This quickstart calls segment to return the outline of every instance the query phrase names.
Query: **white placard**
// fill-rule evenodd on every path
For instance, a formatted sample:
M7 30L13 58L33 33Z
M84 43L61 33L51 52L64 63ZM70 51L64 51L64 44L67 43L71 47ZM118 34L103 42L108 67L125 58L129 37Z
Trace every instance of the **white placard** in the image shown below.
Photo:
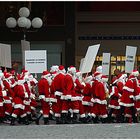
M81 71L82 66L84 61L84 59L83 57L80 61L79 71Z
M81 72L84 73L86 73L91 72L95 59L100 46L100 44L95 45L89 46L85 57L84 60L83 64L81 68Z
M135 58L137 49L137 47L130 46L126 46L126 53L125 66L125 72L127 73L131 73L133 71L134 67Z
M25 69L29 71L31 73L41 73L45 70L47 70L47 51L45 50L32 50L28 51L25 51Z
M0 66L7 67L7 68L11 68L11 45L7 44L1 44L0 42Z
M105 75L109 75L110 63L110 55L112 54L108 53L103 53L102 64L102 74Z
M25 50L30 50L30 42L25 40L21 40L21 44L22 54L22 65L24 68L25 64Z

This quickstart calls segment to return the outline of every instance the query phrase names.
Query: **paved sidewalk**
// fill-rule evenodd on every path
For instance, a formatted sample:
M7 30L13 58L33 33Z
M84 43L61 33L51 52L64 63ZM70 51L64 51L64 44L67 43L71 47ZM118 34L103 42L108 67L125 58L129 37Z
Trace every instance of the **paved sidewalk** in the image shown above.
M127 139L125 138L131 139L135 138L140 139L140 123L136 123L138 124L78 124L58 125L53 124L49 125L37 125L33 124L29 125L22 125L14 126L4 125L0 125L0 139L30 139L28 138L37 139L99 139L97 138L108 139Z

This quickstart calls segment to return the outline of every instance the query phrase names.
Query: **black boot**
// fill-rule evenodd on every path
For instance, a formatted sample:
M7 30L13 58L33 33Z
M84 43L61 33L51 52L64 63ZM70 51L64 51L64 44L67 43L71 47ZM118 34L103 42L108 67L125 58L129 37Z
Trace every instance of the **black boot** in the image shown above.
M30 114L28 114L27 117L30 122L31 122L35 121L32 119L32 115Z
M78 119L78 114L77 113L73 113L73 124L79 124L80 122Z
M50 113L49 114L49 120L54 120L54 116Z
M61 116L62 125L63 124L71 124L72 123L72 119L70 115L71 114L66 113L62 113Z
M97 121L99 120L97 116L94 118L93 116L92 120L94 124L95 122L95 124L100 122Z
M138 123L138 121L137 116L132 116L132 119L133 123Z
M11 121L11 116L6 114L5 117L5 119Z
M92 123L92 117L88 115L86 118L86 122L88 123Z
M41 113L40 115L35 121L36 125L39 125L39 121L40 119L43 115Z
M138 119L136 115L136 110L133 106L132 108L131 106L132 118L133 123L138 123Z
M49 123L49 118L44 118L44 125L48 125Z
M26 116L22 118L23 124L28 125L29 125L29 122L27 116Z
M107 118L101 118L101 122L103 123L107 123Z
M12 117L10 125L15 125L16 118Z
M62 124L61 118L60 117L56 117L56 124Z
M124 121L125 123L129 123L129 117L125 117Z
M62 113L61 116L62 124L66 124L67 117L67 113Z
M118 114L119 121L120 123L124 123L124 115L125 107L123 106L121 106L119 116Z
M86 122L87 124L87 118L85 117L79 119L80 122L85 124Z
M3 123L4 119L3 117L0 117L0 123Z

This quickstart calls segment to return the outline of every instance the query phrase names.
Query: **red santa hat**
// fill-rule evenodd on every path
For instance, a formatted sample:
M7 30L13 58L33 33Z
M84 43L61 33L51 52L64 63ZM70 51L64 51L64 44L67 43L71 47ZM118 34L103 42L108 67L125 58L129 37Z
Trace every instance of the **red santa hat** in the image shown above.
M36 85L38 82L33 76L31 73L29 76L29 80L31 84L32 85Z
M15 70L14 69L9 72L13 75L15 75Z
M59 70L63 70L64 68L64 66L63 65L59 65Z
M51 65L50 72L51 73L56 71L57 73L59 69L59 66L57 65L53 65L52 67Z
M29 75L29 71L24 69L22 71L22 75Z
M103 82L107 82L108 81L108 77L106 75L102 75L101 78Z
M6 72L5 71L4 76L6 79L12 79L13 78L11 74Z
M133 75L129 75L129 78L127 79L134 79L136 77Z
M135 77L139 75L139 71L137 70L133 70L131 73L131 75L134 75Z
M74 66L70 66L69 68L68 66L68 72L75 73L76 73L76 68Z
M59 72L61 72L65 73L66 71L63 65L59 65Z
M50 76L50 73L46 70L47 71L43 71L42 75L45 76Z
M18 85L25 83L23 82L25 82L24 77L25 76L21 76L19 73L17 76L18 83L17 81Z
M79 76L77 77L81 76L82 73L80 72L82 71L76 70L76 76Z
M96 71L93 75L95 78L101 78L102 74L100 72Z

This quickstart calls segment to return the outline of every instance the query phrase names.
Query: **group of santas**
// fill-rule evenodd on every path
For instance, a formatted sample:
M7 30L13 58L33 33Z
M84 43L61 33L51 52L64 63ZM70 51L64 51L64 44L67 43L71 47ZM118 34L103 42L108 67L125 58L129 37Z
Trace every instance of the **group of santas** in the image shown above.
M64 67L65 66L59 65L61 66L52 66L50 70L50 72L46 71L44 71L41 78L38 83L38 86L39 98L41 102L42 111L44 120L44 124L48 124L49 123L49 119L50 109L53 114L55 118L57 124L81 123L87 123L91 121L92 119L92 122L97 122L97 117L99 117L102 123L103 122L107 122L108 113L107 109L106 92L108 92L107 81L108 78L97 71L92 75L84 77L83 79L81 72L76 70L77 69L73 66L68 67L67 72L66 71Z
M139 84L137 77L140 73L137 71L133 71L127 78L127 74L122 73L115 77L113 77L112 82L110 88L108 85L108 77L102 74L102 66L97 67L96 71L91 75L85 76L87 77L82 77L82 74L79 70L78 72L74 66L69 66L66 73L65 67L61 65L59 66L52 66L49 73L48 71L43 71L42 77L38 84L39 100L40 98L44 120L44 124L49 124L49 118L50 110L55 118L56 124L83 123L87 123L91 122L94 123L119 122L137 122L137 115L140 108L140 103L139 101L140 97L139 93L140 89Z
M39 124L40 119L43 115L44 124L49 124L50 117L53 116L53 118L56 122L56 124L86 123L98 123L121 122L132 122L136 123L138 114L140 109L140 89L138 77L139 73L137 70L132 71L132 72L129 76L125 73L121 73L118 75L113 77L110 86L108 83L108 77L102 74L102 66L97 67L95 72L93 74L82 77L82 73L73 66L68 67L66 72L64 66L53 65L50 69L50 71L45 70L42 74L41 78L38 82L27 70L23 70L22 73L15 76L15 71L7 72L0 72L0 121L3 122L9 120L11 125L14 125L17 120L19 123L28 124L33 121L33 116L37 113L36 109L38 105L36 101L37 97L39 99L41 107L41 115L36 117L35 120L36 124ZM35 86L39 87L38 88L38 95L35 91Z
M26 70L22 70L22 73L15 76L15 71L13 70L9 72L4 72L0 71L0 122L4 122L9 123L12 125L14 125L16 120L17 122L24 124L29 124L29 121L32 121L31 115L35 114L37 104L35 96L34 87L36 84L37 86L37 80Z

